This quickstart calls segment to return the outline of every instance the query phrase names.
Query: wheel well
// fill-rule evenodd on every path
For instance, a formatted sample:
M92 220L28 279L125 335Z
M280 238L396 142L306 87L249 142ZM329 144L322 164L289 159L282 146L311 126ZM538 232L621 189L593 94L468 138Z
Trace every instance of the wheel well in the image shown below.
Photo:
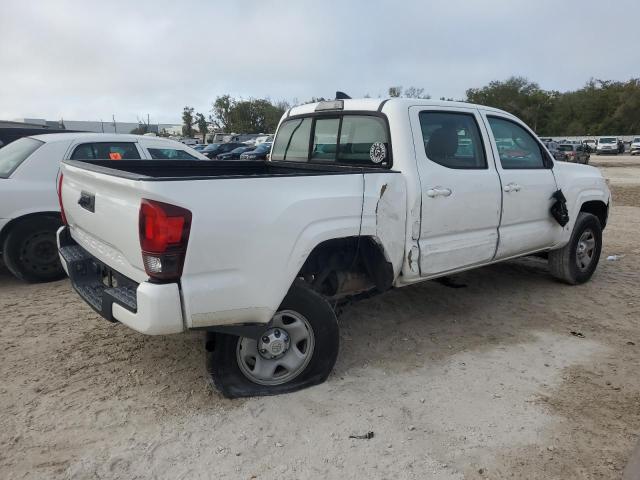
M596 216L600 221L603 230L607 224L608 214L608 205L602 201L596 200L586 202L581 206L580 211L592 214Z
M300 271L299 275L317 291L327 297L335 299L358 294L375 289L380 293L392 287L394 275L393 266L386 258L382 246L372 237L361 237L355 236L329 240L321 243L315 247L306 260Z
M61 221L61 216L59 212L38 212L34 213L28 214L15 218L10 221L4 226L0 232L0 251L2 251L5 239L12 229L17 225L25 221L31 220L39 217L43 217L54 218Z

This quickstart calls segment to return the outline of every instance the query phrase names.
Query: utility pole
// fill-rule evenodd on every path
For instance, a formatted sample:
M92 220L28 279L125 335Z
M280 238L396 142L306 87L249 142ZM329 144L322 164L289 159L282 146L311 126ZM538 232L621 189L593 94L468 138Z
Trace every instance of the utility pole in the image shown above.
M116 115L112 114L113 125L114 129L114 133L117 133L117 127L115 119L115 116Z

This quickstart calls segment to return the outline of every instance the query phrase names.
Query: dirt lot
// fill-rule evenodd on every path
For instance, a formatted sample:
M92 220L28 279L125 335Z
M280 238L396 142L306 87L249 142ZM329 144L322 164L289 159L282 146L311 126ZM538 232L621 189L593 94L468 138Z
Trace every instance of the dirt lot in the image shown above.
M619 478L638 439L640 420L640 157L591 157L612 181L615 209L606 232L602 262L592 282L573 288L551 280L543 259L523 259L459 275L455 280L467 287L454 289L432 282L395 291L351 307L341 316L342 342L336 370L325 384L287 396L232 401L223 399L207 384L201 335L197 334L150 338L102 320L73 293L67 280L45 285L24 285L0 268L0 478L256 478L260 479L335 478L441 479L484 478ZM371 440L350 440L349 436L372 431L376 434ZM625 255L616 261L606 261L607 255Z

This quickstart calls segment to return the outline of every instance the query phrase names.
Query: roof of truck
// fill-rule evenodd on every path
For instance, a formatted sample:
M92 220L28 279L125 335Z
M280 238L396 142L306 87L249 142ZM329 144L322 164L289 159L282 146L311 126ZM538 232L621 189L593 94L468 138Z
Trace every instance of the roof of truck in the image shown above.
M484 110L498 112L503 114L512 115L507 112L495 108L464 102L435 100L431 99L399 98L380 98L376 99L368 98L343 100L344 104L343 111L382 111L393 107L406 108L413 106L446 107L481 108ZM309 114L315 112L316 108L321 102L316 102L293 107L288 111L288 116Z

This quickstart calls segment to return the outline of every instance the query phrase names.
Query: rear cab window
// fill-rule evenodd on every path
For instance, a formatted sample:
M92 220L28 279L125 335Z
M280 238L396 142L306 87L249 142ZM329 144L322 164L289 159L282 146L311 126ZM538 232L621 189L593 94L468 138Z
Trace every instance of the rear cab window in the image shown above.
M44 144L44 142L28 137L23 137L1 148L0 149L0 178L9 178L14 171L31 155Z
M135 142L92 142L81 144L76 146L70 158L73 160L122 160L141 159Z
M271 160L276 161L288 161L318 163L327 163L339 165L378 167L391 167L391 148L386 120L382 115L344 112L334 113L326 114L318 114L287 119L283 121L278 130L271 152Z

